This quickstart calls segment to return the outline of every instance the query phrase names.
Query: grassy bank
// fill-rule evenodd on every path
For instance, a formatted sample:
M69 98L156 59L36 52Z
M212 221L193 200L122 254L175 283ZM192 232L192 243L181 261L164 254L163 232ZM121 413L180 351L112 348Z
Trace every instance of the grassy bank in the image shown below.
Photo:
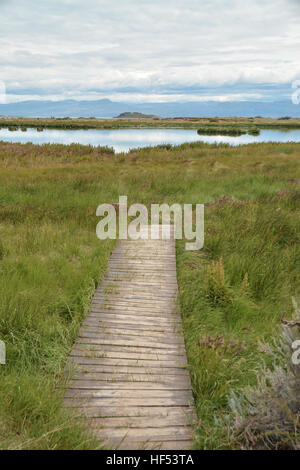
M300 289L296 268L299 257L297 242L299 195L299 144L256 144L240 147L230 147L225 145L187 144L176 147L151 148L115 155L108 149L79 146L45 145L41 146L0 143L0 338L7 344L7 365L1 366L0 417L0 440L2 448L95 448L96 444L72 416L67 415L61 406L63 371L67 355L89 306L95 285L102 276L114 242L98 240L95 235L96 207L103 202L117 202L119 195L127 195L129 202L152 203L207 203L205 216L206 232L204 249L198 252L185 252L182 241L177 244L178 277L186 343L199 421L196 444L198 448L233 448L237 443L227 431L223 419L230 411L227 398L231 390L238 391L257 382L256 373L263 361L271 361L264 344L276 335L282 311L291 316L291 297Z
M177 118L133 119L120 119L114 118L110 119L92 118L22 118L0 117L0 128L8 128L13 131L20 129L25 132L28 128L37 128L40 132L44 129L112 129L135 128L174 128L197 129L203 126L210 128L217 127L226 132L226 129L243 128L258 129L276 129L280 130L291 129L300 129L300 118L281 118L277 119L256 117L256 118L217 117L213 118L203 118L199 117L191 118Z

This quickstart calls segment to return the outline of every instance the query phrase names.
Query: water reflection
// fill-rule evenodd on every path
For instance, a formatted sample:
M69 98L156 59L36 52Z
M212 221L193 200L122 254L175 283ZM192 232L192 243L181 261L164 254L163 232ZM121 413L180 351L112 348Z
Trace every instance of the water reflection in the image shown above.
M38 132L36 129L28 128L26 132L19 130L13 132L6 129L0 129L0 140L21 143L31 142L35 144L54 143L66 144L79 143L84 145L103 146L113 147L116 152L126 152L130 149L139 147L152 146L163 144L169 144L178 145L182 143L200 141L208 143L227 143L231 145L239 145L257 142L300 142L300 130L279 131L277 130L262 130L259 136L243 135L238 137L224 136L202 136L198 135L196 130L174 129L125 129L103 130L94 129L84 130L64 130L46 129L42 132Z

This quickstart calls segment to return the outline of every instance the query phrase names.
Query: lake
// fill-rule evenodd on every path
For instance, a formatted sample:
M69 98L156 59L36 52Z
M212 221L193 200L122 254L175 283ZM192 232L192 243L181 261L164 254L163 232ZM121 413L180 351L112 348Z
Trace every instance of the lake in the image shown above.
M140 147L153 146L161 144L169 144L178 145L183 143L200 141L208 143L227 143L231 145L238 145L263 142L300 142L300 130L261 130L259 136L244 135L236 137L226 136L201 136L197 134L197 130L191 129L120 129L104 130L100 129L78 130L64 130L46 129L42 132L38 132L36 129L28 128L26 133L19 130L13 131L3 128L0 131L0 140L4 141L22 143L31 142L35 144L55 143L64 144L78 143L83 145L104 146L113 147L116 152L126 152L131 149Z

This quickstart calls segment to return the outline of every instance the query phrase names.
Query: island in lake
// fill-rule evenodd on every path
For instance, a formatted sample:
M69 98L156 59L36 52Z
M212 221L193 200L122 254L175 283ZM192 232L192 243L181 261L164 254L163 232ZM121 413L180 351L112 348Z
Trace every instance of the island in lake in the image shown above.
M160 119L158 116L154 115L145 114L137 112L124 112L117 116L116 117L116 118L121 119Z

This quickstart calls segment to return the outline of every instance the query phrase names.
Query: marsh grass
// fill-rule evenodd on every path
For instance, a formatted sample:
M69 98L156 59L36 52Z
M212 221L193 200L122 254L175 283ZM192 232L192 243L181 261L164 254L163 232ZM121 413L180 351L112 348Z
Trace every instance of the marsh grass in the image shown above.
M132 128L190 128L197 129L204 126L208 129L217 127L225 132L230 129L234 132L238 128L259 130L264 128L291 129L300 129L300 118L285 118L277 119L257 117L253 118L241 117L220 117L216 118L202 117L193 117L189 118L185 117L170 118L138 119L120 119L114 118L110 119L92 118L72 118L68 117L60 118L34 118L0 117L0 128L9 128L12 132L19 129L24 130L28 128L39 128L39 130L48 129L109 129Z
M83 423L65 411L62 406L64 371L67 356L89 307L94 288L103 275L114 241L98 241L95 234L97 219L95 212L99 203L117 203L120 195L127 195L129 204L139 202L150 207L150 203L207 203L205 217L206 230L205 247L199 252L185 252L183 240L177 243L178 280L189 364L199 420L196 444L198 448L233 448L235 443L216 422L230 412L228 394L257 383L257 371L262 361L268 361L268 354L260 350L260 341L268 342L274 336L283 310L289 312L291 297L299 287L296 264L299 260L297 241L299 230L297 215L299 196L295 182L299 165L299 144L256 144L236 148L226 145L186 144L176 147L147 148L118 155L91 147L49 145L41 146L0 143L0 339L5 341L7 348L7 365L1 366L0 411L0 440L2 448L69 449L95 448L100 445L89 436Z
M201 257L198 253L186 253L179 242L178 268L181 304L183 314L185 336L199 419L199 425L197 443L197 448L235 448L235 442L227 432L225 417L230 393L256 384L261 373L260 366L263 362L270 365L271 357L266 349L261 348L261 342L270 343L277 332L282 312L288 310L288 316L292 313L291 298L299 289L299 249L298 245L299 221L296 216L299 205L299 193L292 193L252 198L242 205L232 202L223 203L222 212L219 205L211 206L206 211L206 243Z
M213 136L217 135L240 136L245 134L254 135L259 135L260 131L259 127L239 127L235 125L230 125L217 126L208 125L200 127L197 131L198 135L213 135Z
M266 346L272 358L272 364L270 368L264 364L257 374L257 386L246 388L239 393L231 392L229 403L233 415L229 423L232 438L243 449L300 450L300 383L299 366L291 360L294 349L293 344L300 339L300 311L297 300L293 297L294 313L294 323L283 324L280 328L280 337L270 345Z

